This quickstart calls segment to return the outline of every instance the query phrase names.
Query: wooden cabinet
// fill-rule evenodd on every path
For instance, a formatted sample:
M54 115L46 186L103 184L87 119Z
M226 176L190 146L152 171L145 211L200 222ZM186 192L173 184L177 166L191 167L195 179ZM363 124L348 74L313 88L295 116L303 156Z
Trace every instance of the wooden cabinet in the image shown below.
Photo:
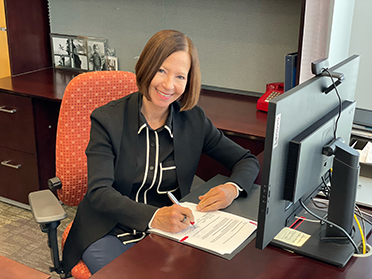
M39 179L37 165L37 159L36 154L32 154L21 151L15 150L0 146L0 185L1 183L0 192L0 196L8 199L26 204L28 204L27 198L29 192L34 191L39 189Z
M60 101L53 98L55 90L53 84L55 79L36 73L26 75L0 79L0 193L0 197L27 205L29 192L47 188L47 180L55 175L55 148L56 132ZM48 98L42 97L37 94L41 90L46 95L51 91L54 93ZM26 76L29 76L31 83L27 80Z
M33 115L32 102L31 98L18 96L9 94L0 94L0 125L2 132L0 135L0 145L13 149L35 154L36 153L34 129Z
M0 196L21 202L27 203L27 195L30 191L39 189L38 184L37 159L36 151L32 102L31 98L18 96L7 94L0 94L0 126L3 133L0 133L0 179L1 183L0 192Z
M48 0L0 0L0 78L12 75L16 75L40 69L47 68L52 66L51 52L49 35L50 31L49 23Z

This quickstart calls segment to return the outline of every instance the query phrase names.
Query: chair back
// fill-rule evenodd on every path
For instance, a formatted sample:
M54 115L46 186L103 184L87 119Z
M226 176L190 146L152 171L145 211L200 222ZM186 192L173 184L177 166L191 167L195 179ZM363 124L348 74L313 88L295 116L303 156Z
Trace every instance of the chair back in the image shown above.
M62 189L57 191L59 199L66 205L75 206L81 201L87 190L87 162L85 150L89 141L91 120L90 122L90 115L93 110L113 100L115 100L137 91L136 80L135 74L129 72L119 71L96 71L81 74L72 79L65 90L60 109L57 129L56 146L56 176L59 177L62 183Z

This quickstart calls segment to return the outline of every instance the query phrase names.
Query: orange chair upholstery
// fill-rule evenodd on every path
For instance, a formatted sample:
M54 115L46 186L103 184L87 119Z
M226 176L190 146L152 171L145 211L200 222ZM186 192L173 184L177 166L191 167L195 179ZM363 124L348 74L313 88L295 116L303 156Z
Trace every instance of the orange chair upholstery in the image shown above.
M59 177L62 183L62 187L58 192L58 196L61 202L67 205L73 206L77 206L84 196L87 190L87 163L85 150L89 141L90 129L90 115L94 109L109 102L120 98L137 91L136 80L135 74L129 72L119 71L98 71L84 73L73 78L67 86L62 100L58 122L56 145L56 176ZM83 278L89 278L91 274L82 260L71 271L72 276L78 279ZM62 239L62 249L71 226L72 222L66 229Z

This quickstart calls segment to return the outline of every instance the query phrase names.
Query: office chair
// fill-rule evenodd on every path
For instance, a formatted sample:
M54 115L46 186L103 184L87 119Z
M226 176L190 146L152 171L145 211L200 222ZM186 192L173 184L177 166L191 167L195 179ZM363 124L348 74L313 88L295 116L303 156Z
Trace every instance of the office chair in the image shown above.
M87 162L85 152L86 147L89 141L90 129L90 115L94 109L107 103L137 91L135 74L121 71L86 72L77 76L70 81L65 90L60 109L57 129L56 148L56 177L49 179L48 183L50 189L57 192L59 202L51 190L43 190L29 193L29 202L35 220L40 226L43 232L48 233L48 246L50 247L53 265L50 270L58 273L62 279L66 277L62 264L59 258L57 235L57 228L61 220L68 217L60 203L72 206L77 206L87 191ZM89 278L91 274L82 260L71 270L71 275L77 279ZM72 224L71 222L65 230L62 237L62 249Z

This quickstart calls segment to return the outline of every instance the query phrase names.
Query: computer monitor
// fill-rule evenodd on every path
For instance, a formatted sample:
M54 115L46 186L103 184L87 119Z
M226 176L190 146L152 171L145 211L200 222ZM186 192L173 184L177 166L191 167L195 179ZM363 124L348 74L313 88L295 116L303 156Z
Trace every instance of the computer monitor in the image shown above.
M341 267L345 265L356 250L355 244L360 242L360 235L355 232L353 220L357 182L359 171L358 159L360 154L348 146L349 142L355 109L355 103L354 99L360 56L354 55L334 66L326 74L318 75L299 85L270 101L268 112L264 154L264 161L261 180L261 187L256 247L263 250L269 243L295 252L316 259ZM338 229L331 225L321 223L304 209L327 182L331 178L331 191L328 210L318 209L311 210L321 217L338 225L354 237L354 244ZM299 246L274 238L285 226L307 234L311 237ZM345 80L337 82L337 95L331 79L327 74L342 73Z

